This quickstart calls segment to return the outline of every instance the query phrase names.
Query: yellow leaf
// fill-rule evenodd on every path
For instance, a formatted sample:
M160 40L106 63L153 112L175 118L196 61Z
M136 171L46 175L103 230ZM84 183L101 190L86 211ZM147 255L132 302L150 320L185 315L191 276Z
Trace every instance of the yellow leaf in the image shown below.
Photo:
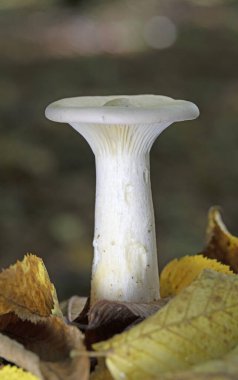
M50 281L47 271L42 260L34 255L30 254L24 257L23 261L19 261L0 273L0 315L4 315L8 313L13 312L21 318L22 320L27 319L33 322L40 320L53 314L60 315L60 310L58 303L55 287Z
M233 236L227 229L222 220L220 212L218 207L213 207L209 210L208 219L208 224L206 233L206 237L207 245L203 252L204 256L216 259L221 262L230 266L231 269L236 273L238 273L238 237Z
M238 316L238 275L227 275L209 270L204 270L201 275L157 313L130 330L114 337L107 341L96 344L93 348L107 353L106 364L115 379L136 380L142 380L150 378L159 379L160 374L185 370L190 368L194 365L210 360L219 358L232 349L238 344L238 326L237 322Z
M0 369L0 380L38 380L38 378L30 373L23 370L15 366L11 366L8 365L4 366Z
M174 373L170 373L163 375L163 380L225 380L238 379L238 347L227 354L221 359L213 360L194 366L191 370Z
M179 259L175 259L168 263L163 270L160 276L160 287L161 297L166 297L172 295L172 296L177 294L186 287L191 284L192 281L197 278L200 273L205 269L210 269L214 270L218 272L229 274L234 274L229 267L220 263L213 259L208 259L201 255L196 255L194 256L186 256Z
M105 365L105 360L103 359L104 360L99 360L99 364L95 367L97 368L92 372L90 376L90 380L113 380L113 378L110 373L106 366Z
M29 371L40 379L56 380L65 379L69 380L88 379L89 373L89 358L85 355L73 359L70 355L71 351L76 350L85 351L83 343L83 335L75 326L71 326L66 323L63 318L55 315L61 313L59 307L55 289L49 278L48 274L42 260L34 255L27 255L22 262L18 262L14 265L3 271L0 276L0 357Z

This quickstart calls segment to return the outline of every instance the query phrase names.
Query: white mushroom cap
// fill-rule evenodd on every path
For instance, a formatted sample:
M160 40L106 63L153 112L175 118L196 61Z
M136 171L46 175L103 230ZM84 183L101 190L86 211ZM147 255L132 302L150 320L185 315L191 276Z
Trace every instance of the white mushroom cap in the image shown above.
M163 123L170 124L176 121L191 120L198 117L199 111L196 105L191 102L182 100L175 100L169 97L154 95L140 95L124 96L117 95L115 96L93 96L68 98L57 101L49 105L46 110L46 117L53 121L65 123L76 123L90 124L94 123L99 124L138 124Z

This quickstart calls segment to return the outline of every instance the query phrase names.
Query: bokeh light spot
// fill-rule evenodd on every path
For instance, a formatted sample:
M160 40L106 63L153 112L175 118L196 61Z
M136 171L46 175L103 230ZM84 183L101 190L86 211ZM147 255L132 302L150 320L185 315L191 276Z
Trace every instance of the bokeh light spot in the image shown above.
M164 16L155 16L148 20L149 21L145 24L144 31L144 39L147 45L155 49L162 49L167 48L173 45L177 38L177 29L175 24L168 18Z

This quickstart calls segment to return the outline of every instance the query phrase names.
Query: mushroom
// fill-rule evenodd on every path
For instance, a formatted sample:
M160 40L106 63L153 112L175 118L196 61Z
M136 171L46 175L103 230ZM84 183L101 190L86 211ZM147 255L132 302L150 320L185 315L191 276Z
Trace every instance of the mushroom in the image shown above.
M91 285L91 303L104 299L114 301L120 301L148 303L159 300L159 279L154 216L150 178L150 163L149 156L150 150L155 140L164 129L174 122L194 119L200 114L196 105L190 102L157 95L136 95L134 96L110 96L69 98L57 101L49 105L46 110L46 117L52 121L68 123L84 137L92 148L96 162L96 193L94 238L93 242L94 252Z

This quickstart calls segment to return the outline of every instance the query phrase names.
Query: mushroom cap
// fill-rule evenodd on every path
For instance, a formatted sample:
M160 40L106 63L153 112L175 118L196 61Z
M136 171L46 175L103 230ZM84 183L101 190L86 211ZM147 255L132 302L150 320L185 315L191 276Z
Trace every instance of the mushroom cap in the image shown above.
M51 103L46 109L45 113L47 118L53 121L65 123L84 123L109 124L137 124L160 123L171 123L176 121L191 120L197 118L199 115L198 107L193 103L185 100L175 100L169 97L157 95L118 95L114 96L92 96L67 98Z

